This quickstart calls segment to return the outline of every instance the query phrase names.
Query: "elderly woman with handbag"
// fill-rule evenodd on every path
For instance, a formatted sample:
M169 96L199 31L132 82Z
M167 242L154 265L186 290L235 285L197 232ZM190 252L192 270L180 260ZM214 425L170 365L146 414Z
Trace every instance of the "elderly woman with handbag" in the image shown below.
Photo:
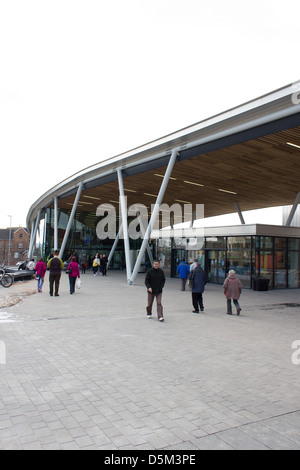
M241 310L238 300L240 299L240 296L243 288L242 283L238 277L237 278L235 270L230 270L228 276L225 281L223 285L224 290L224 294L227 300L227 314L232 316L232 308L231 299L235 305L237 314L239 317Z
M76 279L81 277L80 276L79 266L77 262L76 263L76 258L77 257L73 256L70 263L69 264L67 270L69 276L70 294L72 295L75 291L75 287Z

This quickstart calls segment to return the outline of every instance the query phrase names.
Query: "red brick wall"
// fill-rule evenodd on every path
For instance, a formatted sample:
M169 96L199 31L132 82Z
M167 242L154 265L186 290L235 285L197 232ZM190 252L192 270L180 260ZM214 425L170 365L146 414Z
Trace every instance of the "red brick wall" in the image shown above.
M18 261L23 261L26 257L28 251L29 243L29 234L22 228L15 229L14 227L11 232L11 238L10 265L12 266L16 265ZM9 239L0 239L0 265L8 265L9 243Z

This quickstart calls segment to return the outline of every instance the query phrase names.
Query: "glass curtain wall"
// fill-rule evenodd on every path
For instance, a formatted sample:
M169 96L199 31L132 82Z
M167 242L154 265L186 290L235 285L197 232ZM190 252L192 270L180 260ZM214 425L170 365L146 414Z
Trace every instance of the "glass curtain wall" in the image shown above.
M276 289L283 288L287 288L287 238L275 238L274 244L275 248L274 257L274 286Z
M243 237L228 237L227 242L227 272L231 269L235 270L242 283L244 287L251 288L252 261L252 257L251 253L252 247L252 240L251 236L245 236Z
M293 239L289 238L288 241L288 287L293 288L300 288L300 239Z
M223 283L229 270L234 269L245 287L252 288L252 275L269 278L269 289L300 288L300 238L262 236L224 236L222 237L205 237L204 245L201 249L185 250L186 243L184 239L166 239L152 240L152 246L156 245L157 253L166 276L177 276L176 270L179 261L184 257L190 265L196 258L207 272L209 282L221 284ZM97 236L96 231L97 217L86 219L87 215L78 211L74 219L64 254L65 261L75 250L80 257L84 253L88 258L92 258L96 252L108 255L112 245L112 240L100 240ZM54 242L54 209L50 207L43 214L44 230L40 241L44 245L40 248L46 259L53 250ZM58 209L58 246L61 246L71 211ZM119 240L111 265L111 269L124 269L125 263L123 240ZM138 252L140 245L140 241L132 241L131 250Z
M100 240L97 236L96 230L97 218L91 218L90 214L77 211L72 223L70 234L67 241L62 261L66 261L75 250L79 257L85 254L91 266L91 261L96 253L109 255L112 244L112 240ZM46 259L53 251L54 243L54 208L47 208L45 218L45 232L44 251ZM71 211L58 209L58 247L61 246ZM120 240L117 247L109 269L123 269L124 265L124 255L123 240Z
M274 275L273 277L274 269L274 265L273 254L274 250L273 241L274 243L273 237L256 237L256 266L259 276L269 279L270 281L269 287L272 288L274 285Z

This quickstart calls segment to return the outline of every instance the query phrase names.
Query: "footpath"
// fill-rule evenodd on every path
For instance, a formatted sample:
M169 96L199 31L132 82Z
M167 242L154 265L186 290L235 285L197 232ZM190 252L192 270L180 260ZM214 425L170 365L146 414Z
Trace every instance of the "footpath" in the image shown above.
M179 279L167 279L163 295L165 323L157 322L155 308L151 320L146 317L146 293L143 274L139 275L135 286L127 286L125 272L109 272L107 277L94 276L89 272L82 276L82 288L73 295L69 294L67 277L63 272L59 297L49 297L47 272L43 293L36 293L36 280L17 283L8 289L0 288L0 449L93 449L116 450L154 450L251 449L300 449L300 307L300 290L282 290L262 292L244 290L241 299L241 317L226 315L226 303L221 286L207 285L204 297L205 311L194 315L189 291L181 292Z

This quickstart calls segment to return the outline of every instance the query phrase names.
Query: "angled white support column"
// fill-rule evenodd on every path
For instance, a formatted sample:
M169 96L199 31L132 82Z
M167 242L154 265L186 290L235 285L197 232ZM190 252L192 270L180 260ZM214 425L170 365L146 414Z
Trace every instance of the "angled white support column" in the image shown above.
M44 225L43 238L42 253L42 257L45 257L46 253L45 250L46 236L47 220L47 211L45 214L44 221Z
M113 256L114 252L116 248L121 234L123 229L123 225L121 222L118 233L112 247L108 257L108 261L107 266L108 267L110 263Z
M130 278L130 284L133 285L138 273L139 268L147 246L151 233L153 227L159 212L160 206L163 200L164 195L178 154L178 150L173 148L170 158L161 186L156 202L154 206L148 226L141 246L140 251L135 264L134 269Z
M30 246L28 254L28 258L31 258L33 253L35 244L36 242L36 238L37 230L39 226L40 217L41 213L41 209L40 209L36 218L35 223L33 228L32 226L32 237L30 241Z
M126 264L127 280L129 282L131 274L131 270L130 247L128 231L127 210L126 198L124 192L122 172L120 168L117 169L120 197L121 211L123 230L124 241L125 255Z
M148 255L151 265L152 267L154 259L153 258L151 250L148 242L146 247ZM143 235L143 239L145 236L146 230L145 230L141 216L139 214L138 218L139 224L140 222L141 231Z
M235 202L235 206L239 216L241 223L241 224L245 224L245 221L241 210L238 202Z
M29 257L29 253L32 253L32 248L34 236L35 228L35 224L36 220L34 220L32 224L30 237L30 241L29 244L27 257Z
M300 192L298 192L296 196L295 200L289 215L286 224L286 226L290 226L290 225L292 221L296 211L299 203L300 203Z
M77 208L78 203L80 198L83 185L83 184L84 183L80 182L72 209L67 226L62 244L60 250L59 255L60 259L63 255L66 244L69 234L71 227Z
M54 200L54 250L57 250L58 248L58 208L57 197L55 197Z

